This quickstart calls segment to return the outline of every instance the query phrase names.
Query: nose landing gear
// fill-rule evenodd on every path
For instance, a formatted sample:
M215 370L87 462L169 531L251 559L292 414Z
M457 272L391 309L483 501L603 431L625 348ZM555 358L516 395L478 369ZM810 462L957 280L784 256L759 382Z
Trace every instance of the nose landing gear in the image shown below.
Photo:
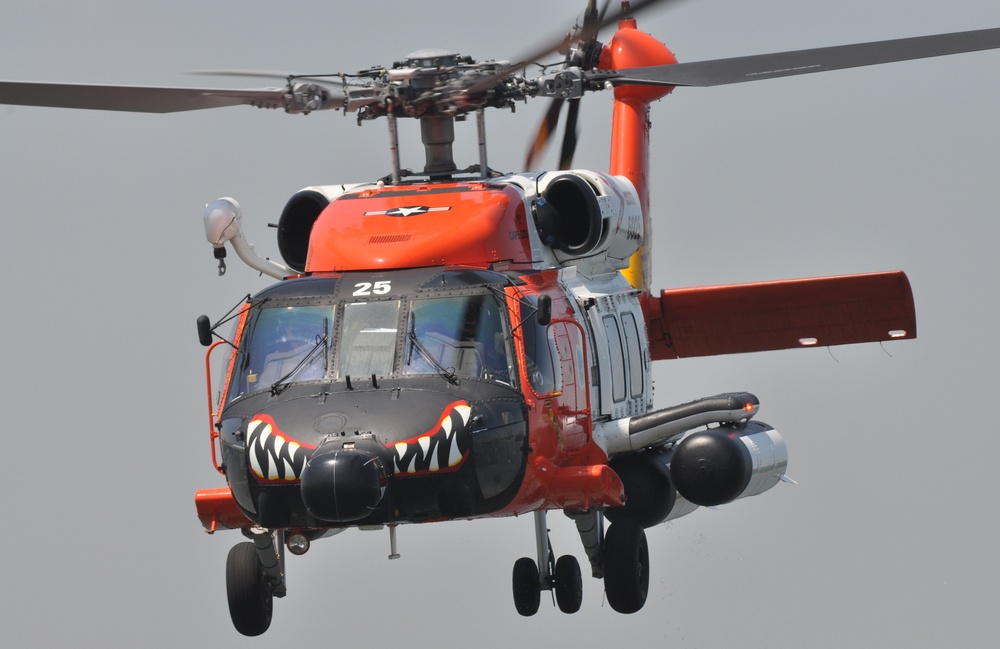
M246 636L257 636L266 632L271 623L274 597L283 597L286 592L284 578L282 543L283 530L279 530L272 534L264 531L247 535L253 538L253 542L242 542L232 547L227 557L226 572L227 595L232 622L239 633Z

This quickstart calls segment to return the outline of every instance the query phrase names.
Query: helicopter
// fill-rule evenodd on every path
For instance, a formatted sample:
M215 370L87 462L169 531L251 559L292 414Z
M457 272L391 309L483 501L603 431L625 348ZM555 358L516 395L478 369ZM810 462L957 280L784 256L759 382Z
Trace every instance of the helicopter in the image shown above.
M620 173L570 172L505 178L473 172L471 181L448 167L447 147L437 139L448 122L438 121L424 146L434 150L422 179L396 178L354 187L311 188L293 198L277 226L286 270L250 259L286 279L252 299L239 316L238 337L218 344L233 351L225 406L215 421L230 488L200 493L199 510L209 525L254 530L253 522L273 531L254 535L255 548L238 546L249 571L266 575L249 584L281 595L270 559L281 560L281 547L302 549L314 534L356 525L388 525L392 534L399 523L534 511L540 520L545 509L566 509L586 525L613 520L603 539L587 547L591 563L608 577L629 572L610 549L622 534L641 551L641 488L630 490L625 475L682 482L675 473L683 444L691 446L706 423L746 443L758 433L781 458L779 437L753 420L757 405L750 394L728 395L674 408L651 410L646 385L649 359L750 350L753 344L735 340L733 350L697 347L721 343L717 334L697 343L676 333L691 323L664 322L674 308L685 308L716 324L724 314L706 312L708 306L756 304L767 298L784 306L818 292L822 303L837 291L856 296L870 290L877 305L902 306L903 315L873 325L878 337L907 338L915 333L904 277L895 275L721 290L706 304L710 291L647 297L643 282L625 284L619 277L630 247L643 238L641 178L619 181ZM570 608L577 593L572 561L552 561L543 532L538 532L539 556L514 568L518 609L530 609L537 588L554 587L561 607ZM451 210L473 229L481 208L461 212L447 201L481 196L514 203L513 228L467 259L469 237L452 225L444 234L432 230ZM401 224L463 245L421 254L440 255L442 263L419 263L405 257L384 268L358 256L364 237L388 237L369 244L391 251L407 233L392 230ZM410 398L445 394L450 400L432 405L432 423L392 436L385 431L400 419L398 412L379 422L389 408L373 400ZM426 81L417 71L461 68L465 63L433 51L406 60L394 82ZM330 247L312 251L313 237L327 217L343 224L351 201L366 208L354 225L361 238L352 240L335 225L326 232ZM234 200L211 203L207 219L215 251L225 230L242 218ZM307 441L295 421L301 410L285 414L278 404L322 399L329 409L305 414L323 436ZM527 455L511 476L479 459L506 451ZM828 345L830 334L806 327L787 346ZM532 481L546 492L541 502L531 503L504 492ZM354 467L363 462L347 483L324 483L323 467ZM350 431L343 405L328 406L349 397L350 407L373 416ZM750 477L771 483L784 475L780 460L766 471L754 465ZM301 486L304 513L282 501L297 481ZM256 351L256 341L288 344L294 338L300 346L286 351ZM386 308L398 301L396 316L372 313L375 322L350 312ZM608 592L611 605L640 592L632 585ZM367 101L374 85L344 91L349 101ZM321 92L302 96L302 110L326 101ZM872 334L851 332L842 343L882 340ZM563 216L569 212L587 215L582 232ZM228 241L238 252L247 250L237 227ZM246 482L231 469L243 452ZM528 471L561 473L547 483L539 474L527 480ZM620 327L621 360L609 344ZM348 331L374 338L374 342L348 341ZM596 475L564 470L600 466ZM434 323L441 312L466 316ZM322 268L326 254L343 268ZM488 483L507 485L487 498ZM469 331L453 329L456 322L478 325ZM683 512L674 499L667 517ZM376 235L363 229L371 223L383 228ZM353 489L362 493L343 499L336 495ZM297 337L288 331L297 325L306 329ZM366 324L346 328L355 316ZM495 509L490 497L509 502ZM451 332L433 329L451 321ZM519 390L525 403L508 395ZM280 368L267 368L271 355ZM330 379L328 392L315 392ZM615 521L617 510L632 512Z

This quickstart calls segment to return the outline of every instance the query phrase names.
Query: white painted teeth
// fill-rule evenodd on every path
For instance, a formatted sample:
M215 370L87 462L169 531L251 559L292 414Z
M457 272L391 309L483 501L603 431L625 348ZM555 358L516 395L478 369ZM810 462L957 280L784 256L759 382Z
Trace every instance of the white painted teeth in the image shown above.
M261 466L261 457L262 453L266 456L266 452L263 446L270 434L271 429L270 425L262 421L256 420L249 423L248 430L249 454L249 458L252 470L257 477L264 479L270 479L268 475L265 475L266 468Z
M254 419L249 423L247 444L250 467L255 476L264 481L285 481L290 482L298 480L306 461L307 451L299 443L287 439L268 422L260 419Z
M458 437L471 419L471 407L462 401L444 409L437 429L413 439L393 444L394 456L394 474L432 473L457 467L466 459L459 448ZM250 469L259 480L267 482L292 482L300 480L311 446L306 446L287 438L267 415L258 415L250 421L247 427L247 450Z
M458 446L458 433L465 428L471 413L471 407L465 404L453 406L448 416L442 418L438 430L421 436L409 442L399 442L392 445L395 451L394 466L394 473L414 474L420 472L435 472L458 466L465 459ZM456 413L461 417L461 425L457 426L450 413ZM441 465L443 453L446 465ZM442 453L442 444L447 451Z

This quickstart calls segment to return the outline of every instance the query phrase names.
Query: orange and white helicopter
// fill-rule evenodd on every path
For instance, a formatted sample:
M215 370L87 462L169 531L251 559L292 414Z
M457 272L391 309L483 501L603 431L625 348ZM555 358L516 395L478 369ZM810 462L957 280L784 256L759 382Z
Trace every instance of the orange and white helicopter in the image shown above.
M650 292L648 190L649 104L679 86L711 86L1000 47L1000 29L693 63L678 63L666 47L639 29L630 13L658 3L647 0L608 17L590 2L582 26L562 43L542 47L516 62L478 61L441 50L416 51L401 62L331 79L291 77L277 90L226 90L0 82L0 103L166 113L245 104L300 113L329 109L356 112L359 121L386 117L393 156L389 175L371 182L310 187L291 196L276 226L283 264L258 257L242 232L242 208L229 197L205 207L206 235L224 272L227 244L250 266L281 281L255 295L215 325L203 316L197 327L209 354L229 351L222 384L208 390L213 462L228 484L196 493L197 511L206 530L239 529L250 539L233 547L226 566L230 615L241 634L258 635L270 626L273 598L285 596L285 551L303 555L313 541L351 527L388 527L393 556L398 524L533 514L537 555L515 561L512 580L515 607L525 616L538 610L541 590L553 590L559 609L572 614L582 603L582 571L574 555L556 556L548 537L546 512L560 509L576 523L593 576L603 579L608 603L623 614L642 609L650 583L645 528L696 510L765 492L784 478L788 455L779 433L755 419L760 403L751 393L727 393L669 407L654 407L649 374L652 360L911 338L917 333L912 296L905 274L894 272ZM570 108L563 168L546 173L496 174L487 163L483 112L537 96L554 100L537 142L547 141L563 104ZM609 171L569 170L578 102L587 92L615 93ZM396 120L419 119L427 163L419 173L399 166ZM455 121L474 115L479 127L479 163L460 170L452 157ZM524 76L525 65L563 49L567 53L535 78ZM617 30L606 45L597 42L597 31L617 22ZM232 336L215 329L235 320Z

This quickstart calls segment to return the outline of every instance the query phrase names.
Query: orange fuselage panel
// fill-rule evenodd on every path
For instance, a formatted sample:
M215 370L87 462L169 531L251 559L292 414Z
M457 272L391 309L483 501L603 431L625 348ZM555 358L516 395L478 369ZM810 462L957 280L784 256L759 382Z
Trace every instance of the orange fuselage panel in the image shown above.
M450 265L486 266L501 261L523 263L532 261L524 199L514 187L481 182L370 188L340 196L324 210L314 225L310 239L306 272L386 269Z

